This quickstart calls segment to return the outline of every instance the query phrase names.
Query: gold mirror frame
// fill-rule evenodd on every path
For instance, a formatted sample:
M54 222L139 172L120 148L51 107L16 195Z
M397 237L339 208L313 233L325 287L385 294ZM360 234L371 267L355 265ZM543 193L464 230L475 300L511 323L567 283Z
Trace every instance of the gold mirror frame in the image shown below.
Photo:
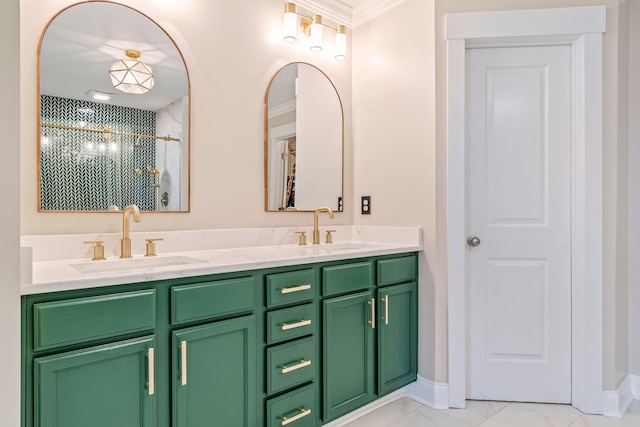
M304 62L292 62L282 67L273 75L266 89L264 101L264 208L266 212L310 212L317 208L326 206L337 212L344 212L344 111L342 101L336 87L329 77L318 67ZM322 80L331 94L335 94L336 108L340 110L333 112L334 118L339 119L339 123L328 123L324 128L334 127L333 132L339 135L335 143L339 143L339 149L334 150L334 160L339 151L340 159L338 164L329 159L331 155L316 161L319 171L314 177L320 183L327 181L325 171L339 166L339 174L333 174L340 178L339 189L339 196L325 198L308 206L284 206L284 201L278 209L270 208L270 202L273 206L274 193L270 194L270 182L279 181L269 175L274 169L270 162L273 156L269 149L271 144L269 102L271 91L278 76L285 70L294 65L308 67ZM281 155L289 158L293 150L295 156L302 146L304 149L304 142L297 141L297 125L299 121L297 100L295 100L295 119L292 126L296 127L292 139L286 138L282 140L286 153ZM286 198L286 190L274 198ZM289 188L291 183L287 176L283 176ZM296 164L293 168L294 179L299 179L295 170ZM316 129L322 128L321 124L315 123ZM290 166L284 165L284 169L291 170ZM340 131L336 132L335 126L339 126ZM282 126L292 123L285 121ZM328 167L327 163L332 163L332 168ZM334 183L333 188L338 188ZM288 175L284 171L282 175Z
M156 164L141 164L131 168L131 174L145 180L150 190L155 192L153 199L154 210L141 209L145 213L189 213L191 204L190 195L191 100L191 81L184 56L173 38L154 20L144 13L130 6L107 0L89 0L70 5L62 9L50 19L41 33L37 54L37 152L37 211L44 213L88 213L119 212L114 206L107 205L102 209L43 209L43 169L42 153L43 145L44 129L60 130L72 132L79 131L105 142L112 141L112 145L127 138L132 138L133 144L143 145L145 141L153 141L151 150L156 151L156 141L181 145L172 147L179 157L174 163L179 171L173 179L179 182L169 189L177 189L178 194L175 199L179 205L177 210L170 209L171 199L167 192L162 193L154 188L160 188L160 183L165 183L165 176ZM174 64L181 63L182 68L174 67L171 71L183 73L184 82L181 93L186 93L180 100L182 118L179 136L168 134L160 135L156 127L155 132L131 132L117 128L110 123L92 124L91 129L75 130L76 126L70 126L42 123L42 96L42 81L43 75L42 50L47 32L58 18L73 7L100 5L121 8L123 12L136 14L137 19L144 19L167 38L162 44L171 44L174 49ZM104 44L105 50L120 50L121 46ZM123 201L122 205L116 208L123 209L127 204L136 203L136 200ZM127 96L111 86L111 93L116 93L121 97ZM170 150L165 146L165 155L168 160ZM123 49L122 58L114 58L113 62L126 57ZM104 71L105 78L109 79L108 68ZM157 54L160 58L165 53L158 50ZM167 172L168 182L173 177ZM85 103L92 101L84 100L78 100ZM173 104L166 104L167 109ZM158 163L158 156L153 159ZM114 105L123 106L119 103Z

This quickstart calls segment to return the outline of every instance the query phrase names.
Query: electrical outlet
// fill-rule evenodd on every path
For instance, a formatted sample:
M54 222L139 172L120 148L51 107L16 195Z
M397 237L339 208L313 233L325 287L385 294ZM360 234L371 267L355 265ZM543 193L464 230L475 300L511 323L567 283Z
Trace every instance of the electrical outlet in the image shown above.
M361 199L361 214L363 215L367 215L371 214L371 196L362 196Z

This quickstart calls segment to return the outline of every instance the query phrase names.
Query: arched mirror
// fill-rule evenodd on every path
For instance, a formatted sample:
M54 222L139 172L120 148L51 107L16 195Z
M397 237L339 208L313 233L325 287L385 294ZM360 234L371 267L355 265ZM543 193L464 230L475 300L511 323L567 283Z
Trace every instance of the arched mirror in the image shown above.
M265 210L270 211L309 211L324 206L342 212L343 200L343 113L341 101L333 84L321 70L307 63L290 63L276 73L267 89L265 103Z
M92 1L71 6L55 16L44 30L39 50L39 138L38 143L39 211L72 211L77 212L116 211L135 203L142 211L189 212L189 81L186 66L181 54L168 34L148 17L131 8L111 2Z

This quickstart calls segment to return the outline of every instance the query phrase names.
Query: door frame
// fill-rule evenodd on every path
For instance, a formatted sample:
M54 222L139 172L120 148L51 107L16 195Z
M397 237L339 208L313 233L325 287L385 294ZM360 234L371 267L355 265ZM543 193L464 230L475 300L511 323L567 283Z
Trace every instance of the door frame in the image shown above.
M466 252L465 162L466 140L466 70L465 57L467 48L554 45L570 45L572 73L572 357L572 405L584 413L602 413L603 381L603 278L602 255L603 236L602 157L603 132L602 89L602 34L605 30L606 6L582 7L492 12L454 13L446 15L447 69L447 230L448 326L448 374L450 407L464 408L466 393Z

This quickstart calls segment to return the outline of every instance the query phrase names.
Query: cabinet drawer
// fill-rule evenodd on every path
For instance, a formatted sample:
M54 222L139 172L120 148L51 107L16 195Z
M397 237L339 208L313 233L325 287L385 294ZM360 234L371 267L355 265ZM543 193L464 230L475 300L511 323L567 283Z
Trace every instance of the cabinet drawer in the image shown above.
M295 390L277 398L267 401L267 421L266 425L269 427L280 427L284 426L295 427L312 427L316 426L317 411L315 405L316 400L315 395L314 385L312 384L305 387Z
M190 285L175 286L171 288L171 318L172 324L176 324L252 311L255 306L255 282L253 277L221 280Z
M378 260L377 265L378 285L386 285L412 281L416 280L416 257L412 255L397 258Z
M310 304L278 310L267 313L267 344L269 345L273 343L312 334L316 331L317 318L315 305Z
M271 394L302 383L314 379L316 370L315 349L315 339L312 337L281 345L273 348L267 349L267 393Z
M156 325L156 295L155 290L139 291L113 294L51 302L34 304L34 350L36 351L74 344L154 329Z
M266 276L266 284L267 306L271 307L309 300L317 295L315 279L315 274L313 269L302 270L275 274L270 274Z
M373 285L372 265L370 261L350 264L327 267L322 268L323 290L323 295L331 295L345 293L368 288Z

